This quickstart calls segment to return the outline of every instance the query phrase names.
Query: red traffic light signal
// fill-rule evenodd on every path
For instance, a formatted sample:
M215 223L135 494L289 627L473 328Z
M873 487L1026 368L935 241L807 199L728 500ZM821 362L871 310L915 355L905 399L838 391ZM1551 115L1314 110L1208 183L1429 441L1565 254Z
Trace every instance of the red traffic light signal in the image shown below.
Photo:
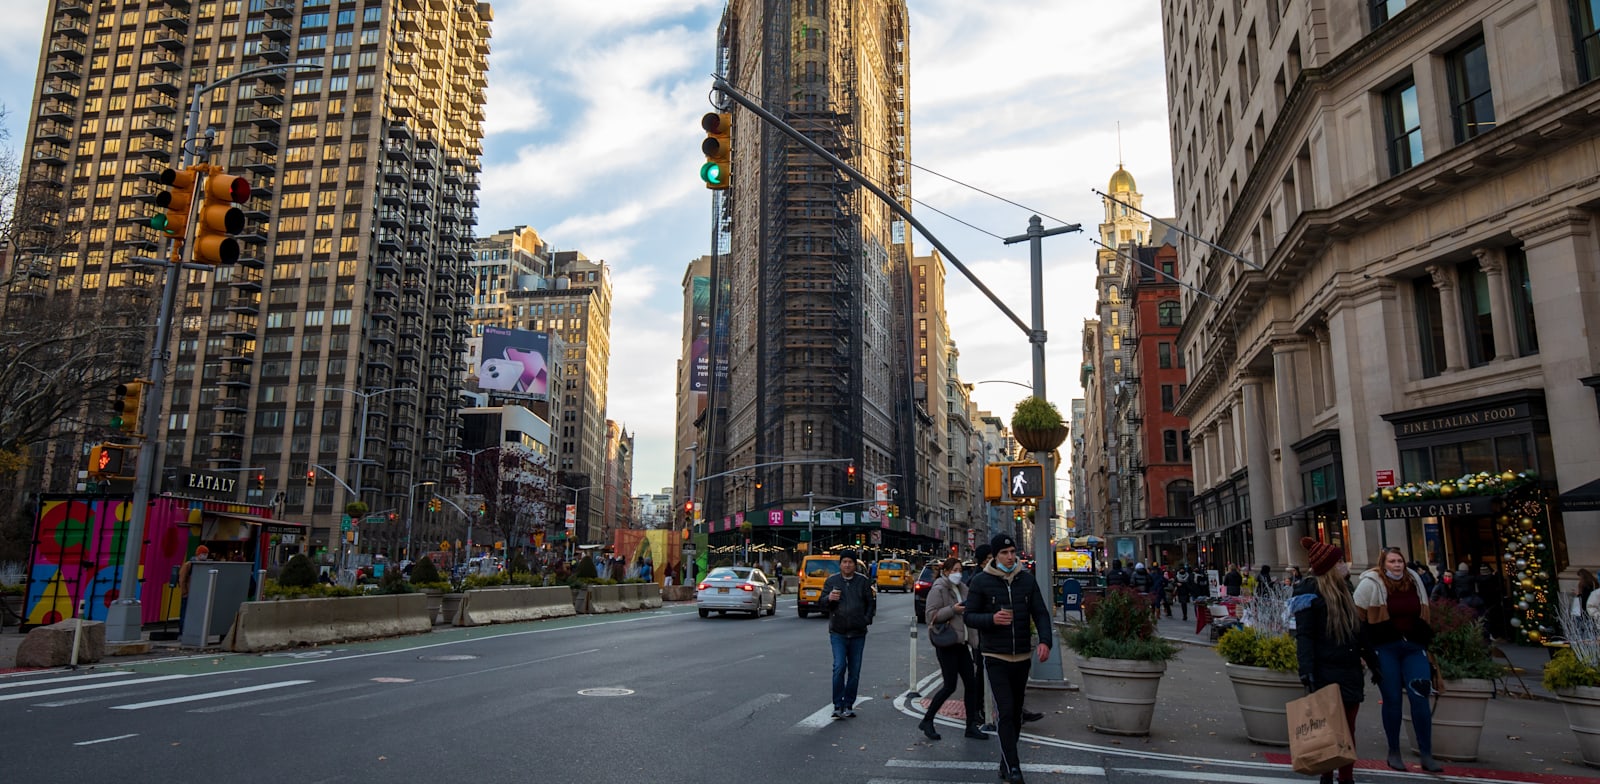
M314 469L311 469L306 472L306 481L308 486L315 486L316 482L316 473Z
M847 480L850 485L854 485L856 481L856 468L852 463L847 466Z
M264 490L266 485L266 478L264 473L258 473L257 478L256 476L258 489Z
M198 264L225 265L236 263L240 255L240 247L235 235L243 230L245 218L242 210L235 205L247 201L251 193L250 183L244 178L221 173L220 169L213 168L204 185L204 196L197 221L196 241L192 260Z

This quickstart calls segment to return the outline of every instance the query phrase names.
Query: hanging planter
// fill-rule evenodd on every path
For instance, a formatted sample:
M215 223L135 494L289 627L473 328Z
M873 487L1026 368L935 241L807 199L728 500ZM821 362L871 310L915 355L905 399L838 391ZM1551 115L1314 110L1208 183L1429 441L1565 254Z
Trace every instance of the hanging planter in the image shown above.
M1055 406L1042 398L1029 396L1018 403L1011 419L1012 436L1029 452L1050 452L1056 449L1065 441L1068 434L1067 424Z

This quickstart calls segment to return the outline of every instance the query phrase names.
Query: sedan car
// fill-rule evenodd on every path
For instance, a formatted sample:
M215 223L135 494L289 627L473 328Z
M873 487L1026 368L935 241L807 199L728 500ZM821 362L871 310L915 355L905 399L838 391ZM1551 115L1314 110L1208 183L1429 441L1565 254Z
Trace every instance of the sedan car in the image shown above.
M936 577L934 566L930 564L923 567L912 587L914 594L915 619L919 623L925 623L925 611L927 595Z
M769 616L775 614L778 591L761 570L749 567L720 567L712 570L697 586L696 602L699 616L706 619L713 610L720 616L730 611L750 613L753 618L758 617L764 612Z

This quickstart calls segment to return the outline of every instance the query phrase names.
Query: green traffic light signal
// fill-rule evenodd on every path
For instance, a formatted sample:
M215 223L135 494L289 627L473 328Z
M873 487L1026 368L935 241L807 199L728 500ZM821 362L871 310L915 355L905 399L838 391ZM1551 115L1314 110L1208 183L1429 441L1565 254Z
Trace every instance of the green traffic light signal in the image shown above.
M713 161L705 163L701 168L700 173L701 178L705 184L712 186L725 186L723 170L719 163Z
M168 225L167 215L159 214L151 217L150 222L150 226L156 230L165 232Z

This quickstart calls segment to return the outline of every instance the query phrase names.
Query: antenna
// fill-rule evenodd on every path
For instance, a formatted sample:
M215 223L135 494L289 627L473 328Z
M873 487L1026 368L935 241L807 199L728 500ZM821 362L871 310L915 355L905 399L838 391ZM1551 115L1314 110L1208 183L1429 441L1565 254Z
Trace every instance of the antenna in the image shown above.
M1123 168L1123 161L1122 144L1120 130L1120 121L1116 121L1116 126L1118 150L1119 169Z

